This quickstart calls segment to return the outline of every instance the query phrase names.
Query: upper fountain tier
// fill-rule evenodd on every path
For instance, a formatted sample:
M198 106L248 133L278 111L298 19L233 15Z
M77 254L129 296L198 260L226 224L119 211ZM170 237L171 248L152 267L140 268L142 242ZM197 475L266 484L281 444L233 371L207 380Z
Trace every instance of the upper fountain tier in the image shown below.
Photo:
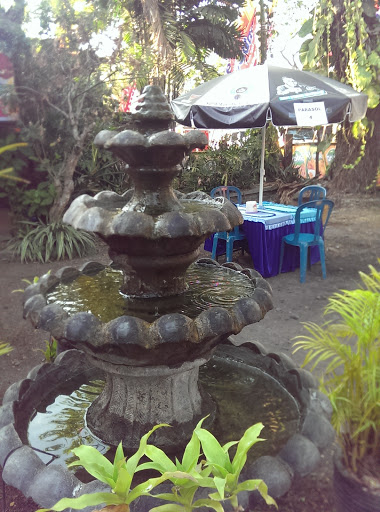
M108 130L101 131L95 138L95 144L111 151L126 162L126 170L134 184L134 188L121 196L112 192L102 192L93 197L86 195L78 197L71 205L64 217L65 222L77 228L96 233L104 239L110 248L110 257L124 272L123 292L130 296L143 297L160 297L177 295L185 290L185 273L189 265L197 259L204 240L214 232L231 230L235 226L243 223L243 218L233 204L223 198L213 199L203 192L184 194L172 190L171 183L180 170L180 163L194 148L204 148L208 142L204 132L193 131L183 135L168 129L174 118L168 103L159 87L147 86L140 97L132 117L133 130L126 130L119 133Z

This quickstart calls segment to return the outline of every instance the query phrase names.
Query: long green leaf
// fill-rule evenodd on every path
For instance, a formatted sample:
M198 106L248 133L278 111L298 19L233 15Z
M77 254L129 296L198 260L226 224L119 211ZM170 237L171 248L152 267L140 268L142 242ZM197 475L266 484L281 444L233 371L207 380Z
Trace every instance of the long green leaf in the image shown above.
M202 499L195 501L193 504L193 508L196 508L207 507L211 508L217 512L224 512L223 506L217 501L210 499Z
M199 439L195 433L193 433L192 436L185 449L182 460L182 465L185 471L189 471L193 469L196 465L199 459L200 455L200 443Z
M238 444L235 456L234 457L232 463L233 473L240 473L246 461L247 453L253 445L260 441L264 441L259 436L264 426L262 423L257 423L246 430Z
M140 442L139 447L135 454L130 457L126 462L126 468L129 473L133 475L137 467L139 461L143 455L144 455L148 440L152 433L159 428L164 427L168 427L171 425L165 424L160 424L155 426L146 434L141 438Z
M177 504L166 504L150 509L150 512L178 512L185 511L184 507L181 506Z
M176 471L177 467L165 453L161 449L156 447L157 446L147 444L145 450L145 455L150 458L150 459L161 467L161 472L172 471Z
M113 480L113 464L92 446L83 445L75 448L71 451L80 459L70 464L68 467L82 465L86 471L96 478L105 483L113 482L113 486L116 484Z
M58 512L62 512L67 509L70 508L77 510L80 510L86 507L91 506L100 505L98 504L115 505L122 504L122 502L118 496L114 494L108 493L93 493L91 494L85 494L77 498L64 498L60 500L52 507L48 509L40 509L35 512L47 512L51 511Z
M196 428L194 432L200 440L202 447L202 449L206 457L207 462L210 463L216 464L220 467L224 468L227 470L232 469L232 467L228 456L225 452L220 444L212 434L206 430L201 428Z

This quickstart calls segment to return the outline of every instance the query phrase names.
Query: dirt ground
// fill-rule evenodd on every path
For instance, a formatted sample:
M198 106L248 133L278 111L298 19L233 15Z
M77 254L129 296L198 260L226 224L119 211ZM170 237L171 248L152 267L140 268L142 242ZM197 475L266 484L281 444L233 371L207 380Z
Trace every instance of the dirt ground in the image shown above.
M282 274L268 279L273 289L274 309L259 323L245 328L237 337L241 340L258 340L270 350L283 352L291 356L300 364L303 359L302 353L292 354L292 339L303 332L302 321L320 321L329 296L340 289L354 289L359 282L358 271L367 271L369 264L376 265L380 254L380 193L376 195L360 196L347 195L334 197L335 207L326 231L326 252L327 280L322 280L320 264L315 264L307 274L306 283L300 285L298 272ZM6 251L0 252L1 297L0 314L0 341L9 343L15 348L11 353L0 358L0 398L10 384L25 377L29 370L44 359L39 349L44 348L44 342L48 337L47 333L34 330L29 322L22 319L22 293L12 291L26 287L22 279L32 279L45 273L49 270L53 271L66 265L75 266L90 259L108 263L108 256L104 247L100 246L98 253L83 260L43 264L23 264L11 261ZM321 464L317 471L293 484L291 490L277 502L280 512L334 512L331 478L332 474L331 449L323 455ZM26 500L14 489L7 487L4 512L34 512L38 508L30 500ZM253 266L249 256L236 256L237 261L244 266ZM274 509L264 505L255 508L255 512L263 512Z

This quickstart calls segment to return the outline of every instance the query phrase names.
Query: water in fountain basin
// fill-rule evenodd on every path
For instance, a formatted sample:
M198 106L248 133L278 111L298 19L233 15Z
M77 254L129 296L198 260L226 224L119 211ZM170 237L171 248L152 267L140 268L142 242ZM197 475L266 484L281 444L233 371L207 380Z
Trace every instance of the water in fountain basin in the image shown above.
M239 298L252 296L254 286L250 279L243 273L223 267L212 266L212 272L209 266L194 264L189 267L186 275L187 289L182 295L168 298L150 299L132 299L122 294L119 290L123 282L123 272L111 268L107 268L95 275L82 275L70 283L60 284L47 295L47 302L58 304L71 315L80 312L90 312L96 316L103 322L108 322L120 316L125 315L137 316L150 322L156 320L159 316L170 313L182 313L194 319L200 312L214 306L220 306L228 309L233 307Z
M279 382L260 370L240 362L215 356L200 369L200 381L205 391L209 393L217 405L217 415L211 430L221 443L239 439L248 427L260 421L265 427L261 436L267 441L256 444L251 454L252 460L260 456L275 454L297 430L300 416L296 401ZM85 384L70 394L58 396L53 403L35 414L28 426L28 440L31 446L59 457L53 463L69 462L75 459L70 450L82 444L88 444L94 446L103 453L107 453L108 447L92 434L85 422L85 412L97 394L102 391L103 381L97 381L90 384ZM45 463L52 457L40 454Z

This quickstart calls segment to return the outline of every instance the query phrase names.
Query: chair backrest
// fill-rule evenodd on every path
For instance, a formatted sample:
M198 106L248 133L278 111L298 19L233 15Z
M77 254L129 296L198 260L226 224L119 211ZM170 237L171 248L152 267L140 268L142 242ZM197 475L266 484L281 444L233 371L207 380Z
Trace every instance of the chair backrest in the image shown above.
M314 241L317 241L320 236L322 236L331 214L332 210L334 206L334 202L326 199L321 200L308 202L301 205L297 208L295 218L295 235L294 242L297 242L299 238L301 223L301 214L304 209L308 208L312 208L316 210L316 217L314 225Z
M312 185L304 187L300 190L298 198L298 204L299 206L303 204L303 197L306 193L307 196L309 196L306 200L307 202L314 201L327 198L326 197L326 190L324 187L317 185Z
M237 204L241 204L242 202L242 194L239 188L238 188L234 186L219 186L212 189L210 194L212 198L217 197L225 197L233 202ZM232 200L231 198L232 195Z

